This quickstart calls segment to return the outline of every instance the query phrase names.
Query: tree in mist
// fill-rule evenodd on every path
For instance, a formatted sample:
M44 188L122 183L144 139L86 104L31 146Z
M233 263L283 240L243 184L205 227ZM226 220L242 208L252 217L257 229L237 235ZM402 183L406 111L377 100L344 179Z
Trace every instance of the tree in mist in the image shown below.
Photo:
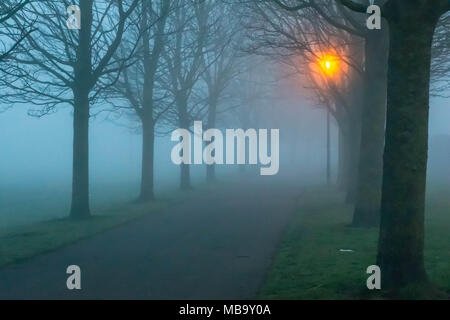
M246 52L247 48L241 48L245 53L240 59L238 72L229 85L229 91L232 92L232 98L227 102L232 102L232 106L227 109L227 117L223 121L233 126L237 123L239 127L245 131L249 129L261 127L263 118L268 115L269 108L273 106L273 102L276 101L273 96L274 87L273 82L274 70L279 66L270 64L270 60L263 57ZM250 166L243 164L239 165L239 171L242 175L250 168L258 169L256 165L248 163ZM245 144L245 156L248 160L249 154L249 144ZM259 174L259 171L255 170L254 172Z
M332 19L320 13L331 25L364 39L364 70L363 74L364 88L364 95L361 116L361 137L357 175L355 206L352 222L353 226L373 227L378 225L381 200L382 166L382 156L384 145L386 110L387 76L388 36L387 28L369 30L365 24L365 20L357 19L340 7L340 3L336 3L337 10L345 17L346 24L339 23L336 19ZM375 5L380 5L386 1L374 1Z
M357 169L349 175L344 175L350 177L349 191L346 198L355 205L352 225L357 226L369 227L376 226L379 220L379 214L381 198L382 164L382 154L384 146L385 117L386 111L387 73L388 36L386 27L380 30L369 30L366 26L365 20L359 19L345 10L339 2L334 0L320 2L300 1L302 10L311 10L329 25L326 29L333 28L339 29L364 40L364 66L362 70L364 96L361 107L361 113L360 138L350 142L352 144L357 144L354 155L359 159L349 166ZM290 6L278 1L274 1L287 11L296 11L300 7ZM385 1L374 1L375 5L382 5ZM369 1L365 1L368 6Z
M380 230L377 262L383 273L383 287L388 288L397 288L415 283L428 282L424 264L424 217L427 162L431 59L433 37L440 17L450 10L450 0L416 0L412 1L388 0L382 7L382 14L389 24L390 44L388 66L387 115L384 159ZM357 12L366 13L366 6L351 0L340 0L344 5Z
M362 109L363 89L360 85L362 81L363 75L359 70L350 69L350 72L344 76L345 80L338 85L333 81L329 79L318 82L317 75L308 74L309 83L308 88L314 90L321 106L325 106L329 114L335 119L339 130L338 135L338 173L336 182L338 186L346 191L346 203L353 203L357 193L357 175L359 148L361 137L361 125Z
M210 21L209 15L217 3L211 0L201 1L192 0L188 1L182 1L178 0L173 14L168 22L172 31L167 47L163 54L168 70L166 83L168 89L171 93L174 99L175 104L174 113L174 124L183 129L189 130L195 114L197 114L197 103L193 103L192 98L193 91L201 76L205 69L203 57L210 37L210 33L213 22ZM189 164L182 163L180 166L180 189L186 189L191 188Z
M440 17L449 10L449 1L391 1L382 2L383 16L389 23L390 48L389 63L385 63L389 68L387 98L387 125L384 161L381 214L381 227L378 260L383 272L387 272L386 286L396 286L426 279L423 263L423 221L425 186L428 125L428 112L431 48L434 31ZM366 91L379 106L384 102L383 94L385 86L382 81L386 68L373 62L379 60L379 55L374 54L365 58L367 65L367 74L371 74L370 80L377 79L378 84ZM379 40L366 38L366 52L383 54L386 49L376 50L381 48ZM368 3L362 3L342 0L341 2L352 10L365 13ZM447 55L439 55L444 62L435 64L441 76L446 73L441 70L449 64ZM286 10L303 9L310 4L304 2L296 7L283 5ZM382 128L381 113L377 113L376 122L380 133ZM361 142L362 147L366 139L378 140L378 147L382 140L366 134L367 138ZM366 162L374 160L362 151L361 158ZM373 118L368 115L364 124L374 125ZM445 30L437 35L437 39L446 39ZM366 199L361 198L361 203L365 206L369 203ZM366 105L366 110L374 110ZM405 250L406 242L409 249Z
M168 18L173 9L173 2L169 0L143 1L135 14L139 23L128 31L117 54L126 57L135 52L135 62L131 65L124 69L118 80L111 89L121 98L127 101L126 107L121 105L115 108L121 110L132 110L133 117L137 117L142 129L142 148L141 181L139 201L149 201L154 199L154 164L155 128L158 122L170 106L166 101L167 94L159 82L162 73L167 72L162 55L168 40L166 27ZM138 49L134 50L135 44L139 42Z
M237 28L239 24L233 20L234 15L230 12L232 6L219 5L210 15L214 14L215 22L211 31L211 38L208 46L203 55L203 61L204 71L202 74L202 78L206 84L207 90L207 95L206 100L208 107L206 129L216 128L217 117L219 105L226 99L226 90L230 85L232 81L239 73L239 53L236 41L239 36ZM206 176L207 182L211 182L215 181L215 164L206 165Z
M316 9L307 4L299 11L294 7L283 5L281 10L278 4L272 3L254 5L252 14L258 16L257 21L252 22L249 27L253 50L262 55L269 55L290 66L296 74L303 75L308 88L313 89L317 94L319 102L324 102L329 111L335 118L339 128L339 161L338 184L347 190L347 202L354 202L357 192L357 174L361 133L361 116L364 94L364 70L360 32L350 25L335 6L321 10L319 15ZM319 63L326 55L332 55L334 59L338 59L339 72L331 77L318 68ZM328 22L330 15L335 26ZM347 29L355 31L350 33Z
M7 96L8 101L30 103L36 107L29 112L33 115L41 116L55 111L58 106L70 104L73 108L73 164L71 218L82 218L90 216L89 199L89 143L88 139L90 111L92 105L101 101L103 92L116 81L109 81L111 74L119 75L120 71L126 66L128 59L124 58L117 59L115 53L121 42L123 34L128 27L129 17L140 1L104 0L100 1L80 0L81 28L77 30L69 29L66 23L68 17L66 13L72 2L48 0L31 3L13 17L12 22L7 26L7 30L13 39L20 40L20 27L30 21L34 21L33 26L36 30L17 46L15 56L9 61L10 75L16 79L8 85L13 92Z

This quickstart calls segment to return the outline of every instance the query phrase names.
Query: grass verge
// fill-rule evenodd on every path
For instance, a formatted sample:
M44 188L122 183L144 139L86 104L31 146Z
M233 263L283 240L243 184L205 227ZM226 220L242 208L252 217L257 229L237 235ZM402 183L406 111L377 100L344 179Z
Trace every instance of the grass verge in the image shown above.
M292 222L281 244L260 294L259 299L383 299L379 291L369 291L366 287L366 267L375 264L377 244L378 229L369 230L349 227L352 215L352 206L344 205L343 195L334 190L324 189L315 189L305 192L299 200L298 207ZM416 289L409 292L403 292L401 297L422 299L431 298L448 298L447 294L442 295L443 291L450 292L450 235L448 231L450 226L449 203L443 203L437 200L443 198L435 197L427 207L426 236L426 267L432 283L437 284L442 291Z

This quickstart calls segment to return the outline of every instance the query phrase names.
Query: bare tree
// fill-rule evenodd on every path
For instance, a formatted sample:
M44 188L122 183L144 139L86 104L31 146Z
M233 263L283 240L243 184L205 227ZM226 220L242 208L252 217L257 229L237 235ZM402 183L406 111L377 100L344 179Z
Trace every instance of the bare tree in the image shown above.
M194 117L198 112L196 109L198 103L192 103L192 96L193 90L205 69L203 62L203 57L210 35L211 27L215 21L210 21L209 14L217 3L211 0L200 1L196 0L182 1L176 0L176 8L173 17L170 21L170 27L174 30L173 34L170 38L170 42L163 54L166 61L169 72L167 82L168 88L174 98L176 108L174 109L176 125L180 128L189 129ZM189 164L181 163L180 189L187 189L191 188Z
M227 99L226 90L230 85L232 81L240 72L239 65L239 49L236 40L240 36L237 29L239 26L238 21L233 21L234 16L230 11L233 7L220 4L210 13L210 17L214 14L214 28L211 33L210 45L204 53L202 58L205 70L202 75L207 88L207 96L206 101L208 106L207 113L207 128L215 128L219 106L223 101ZM215 166L212 164L206 166L206 174L207 182L211 182L215 181Z
M310 84L306 86L316 91L319 102L323 102L331 114L335 117L340 129L339 150L339 167L338 184L347 188L347 202L354 202L357 195L358 185L357 181L360 143L361 135L361 121L364 96L364 82L366 78L362 56L363 48L362 33L348 22L333 2L328 6L311 5L306 2L301 11L296 11L298 7L282 5L282 9L273 2L252 6L252 15L257 16L248 24L249 34L252 44L250 49L260 54L272 56L281 61L288 64L296 73L303 74ZM339 71L331 77L325 74L317 65L328 56L331 56L333 60L337 60ZM319 7L320 13L316 12Z
M423 259L423 227L428 131L428 113L430 82L430 65L433 36L436 37L434 72L437 80L445 88L448 83L446 72L448 68L447 42L448 32L445 28L439 28L438 21L450 8L449 0L435 1L426 0L418 1L410 1L388 0L375 3L381 6L382 16L389 22L389 61L378 65L372 63L380 59L378 55L366 56L367 74L371 74L371 79L384 80L387 66L389 67L387 97L387 119L381 207L381 227L378 258L378 262L387 274L385 281L387 287L398 287L403 285L426 280ZM286 10L295 10L315 7L322 17L326 17L315 1L298 1L296 6L273 0ZM373 101L378 101L378 107L384 100L383 95L386 85L379 81L376 86L367 87L366 94L372 94ZM356 12L365 13L369 4L367 1L340 0L341 3ZM381 132L382 113L367 113L364 129L369 124L378 123L378 132ZM386 50L370 38L366 38L366 52L386 53ZM361 209L364 217L364 212L371 213L362 207L375 202L366 198L361 198L362 202L357 204L355 214ZM362 151L360 164L373 160L370 154ZM375 138L367 133L362 135L370 138L379 146L383 140L378 134ZM388 36L381 32L383 44ZM370 140L363 138L361 146ZM440 22L445 26L446 16ZM365 109L373 110L369 103ZM379 95L374 94L373 90L379 91ZM433 32L438 26L438 33Z
M244 56L240 57L238 68L238 72L231 80L227 92L232 92L232 97L226 99L231 106L221 111L221 121L225 123L238 123L240 127L245 131L251 128L256 128L260 126L264 114L268 114L269 110L272 106L271 102L275 100L273 96L274 84L274 69L279 65L270 64L271 61L265 57L246 53ZM239 164L239 170L241 174L246 172L247 168L252 168L253 163L248 165L244 164ZM249 157L249 145L245 144L245 157ZM269 67L274 66L274 68Z
M427 163L429 104L432 43L436 27L441 16L450 10L450 0L421 0L413 1L389 0L381 7L382 15L389 21L390 44L388 66L387 115L381 210L381 221L378 252L378 264L383 272L383 287L395 289L406 285L428 282L424 264L424 215ZM340 0L344 5L355 11L362 13L366 12L366 6L351 0Z
M72 198L70 216L74 218L90 217L89 198L89 175L88 156L89 144L88 140L90 112L91 106L101 101L103 92L114 83L121 71L129 63L127 58L116 59L115 53L121 42L123 34L128 27L129 17L140 1L104 0L100 1L86 0L79 0L81 27L78 31L69 29L66 23L67 17L67 8L71 5L70 1L45 0L31 3L12 18L14 23L8 24L7 29L11 35L17 35L22 25L29 21L34 21L35 30L32 35L28 35L16 48L16 54L10 62L10 75L16 78L10 84L10 89L15 90L5 98L12 102L31 102L40 109L30 111L31 115L41 116L53 112L59 105L72 105L74 113L74 118ZM116 74L114 80L110 82L110 74ZM20 36L14 36L16 41L20 40Z
M120 103L115 105L114 111L129 111L126 113L137 119L142 130L142 149L141 182L139 201L149 201L154 199L154 158L155 128L158 122L171 105L168 101L167 92L159 83L162 73L167 72L162 56L168 41L167 21L173 9L173 2L169 0L162 0L158 1L143 1L135 14L138 18L139 23L127 32L127 40L122 42L118 55L125 57L129 56L134 50L135 43L139 43L139 47L135 52L135 62L123 71L117 82L111 89L116 94L111 97L127 100L125 106Z
M353 225L367 227L376 226L379 220L379 214L381 198L382 164L382 155L384 144L384 137L386 106L388 37L386 28L379 30L370 30L366 28L365 21L356 17L345 10L338 1L323 1L319 3L314 1L303 1L303 6L312 9L331 27L339 29L357 37L364 39L365 53L363 73L364 95L361 113L361 136L358 153L356 155L359 159L354 165L357 170L352 174L353 180L347 199L355 203L353 219ZM285 10L292 10L296 8L284 5ZM374 1L374 4L381 5L386 1ZM370 1L364 1L367 6Z

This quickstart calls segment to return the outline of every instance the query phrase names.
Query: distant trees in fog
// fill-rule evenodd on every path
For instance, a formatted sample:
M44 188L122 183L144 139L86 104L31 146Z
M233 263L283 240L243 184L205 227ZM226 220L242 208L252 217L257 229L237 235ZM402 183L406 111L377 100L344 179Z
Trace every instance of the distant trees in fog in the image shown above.
M243 70L242 59L242 53L239 47L239 40L243 39L243 34L239 30L241 26L233 12L231 6L216 6L216 8L210 12L209 16L214 22L210 35L210 39L202 58L202 63L204 70L201 76L206 88L205 98L207 107L206 114L207 114L206 129L216 128L218 115L220 104L233 99L227 91L230 88L232 81L236 79ZM206 176L207 182L214 182L216 178L215 173L215 165L207 165L206 172Z
M154 200L154 144L159 125L166 130L171 127L190 128L193 120L210 119L208 126L213 126L225 90L237 72L235 65L238 55L234 47L234 38L238 33L237 24L227 4L220 1L176 0L147 1L133 0L82 0L78 1L81 29L69 29L67 11L72 1L47 0L42 1L3 1L0 5L2 10L0 34L4 48L0 56L2 76L2 100L5 104L26 103L30 106L29 115L40 117L57 111L60 106L72 105L74 118L72 199L70 216L76 218L88 217L90 213L89 200L89 143L88 139L89 121L94 107L111 112L126 114L139 122L142 132L142 168L139 201ZM180 188L190 188L189 165L181 165Z
M155 133L156 126L164 114L172 105L161 80L167 70L162 57L163 52L166 48L169 40L170 31L168 27L168 21L178 5L177 1L162 0L153 2L145 1L141 2L134 14L137 23L129 28L126 38L122 43L117 55L125 57L133 53L133 63L124 69L112 89L111 102L115 105L114 112L125 110L127 114L131 113L139 122L142 132L142 151L141 182L139 200L144 201L154 200L154 155ZM137 44L137 50L133 49ZM123 105L123 100L127 102ZM120 100L114 103L116 99Z
M174 99L175 107L171 113L175 122L177 127L189 130L193 122L201 113L202 97L195 94L195 87L207 67L204 64L204 55L210 44L214 29L213 11L217 5L216 1L191 1L190 5L178 6L171 21L171 29L176 30L164 53L164 58L167 65L168 72L165 80L168 88ZM180 185L181 189L191 189L190 172L189 165L182 163L181 166Z
M254 13L254 19L248 28L252 41L249 49L259 54L269 55L287 64L296 72L304 75L310 89L316 92L317 99L334 117L339 128L339 161L338 184L346 191L348 203L356 203L353 224L357 226L374 226L377 222L381 195L382 159L384 128L387 48L385 31L371 31L366 28L365 21L360 19L335 1L324 1L321 5L304 1L300 12L295 6L282 5L278 2L255 3L250 7ZM337 60L337 73L332 75L324 73L320 66L321 61L329 58Z
M232 18L229 6L217 1L155 1L151 3L143 2L136 12L140 23L131 29L118 54L125 56L136 41L140 44L134 54L136 61L123 71L113 90L120 97L128 101L125 107L120 103L116 103L115 111L130 109L140 122L142 129L143 147L140 200L147 201L154 198L154 147L155 135L159 133L158 124L164 133L170 127L190 128L194 120L208 119L207 126L214 127L217 114L217 110L224 97L224 91L238 71L236 67L239 59L234 40L238 36L237 23L231 24ZM189 165L181 164L180 187L184 189L190 188L190 180ZM207 180L214 180L213 164L207 168Z

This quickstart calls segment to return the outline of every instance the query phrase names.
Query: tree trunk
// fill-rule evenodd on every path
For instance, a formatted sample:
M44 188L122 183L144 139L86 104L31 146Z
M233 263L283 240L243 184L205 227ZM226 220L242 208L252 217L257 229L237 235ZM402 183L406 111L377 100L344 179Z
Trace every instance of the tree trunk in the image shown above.
M155 139L154 128L154 124L152 119L143 119L142 124L143 131L142 138L142 158L141 181L141 187L140 192L139 201L145 202L149 201L154 200L154 145Z
M189 130L189 119L187 111L187 99L183 98L178 98L182 101L179 101L178 105L179 111L179 116L180 128L184 129ZM180 189L184 190L191 189L190 172L190 168L189 164L181 163L180 168Z
M75 103L73 125L74 134L73 135L73 161L72 194L72 200L70 213L70 217L75 218L85 218L90 216L89 199L89 141L88 137L89 133L89 101L87 95L75 96Z
M207 165L206 168L206 179L208 183L211 183L216 181L215 170L215 165L213 164L211 165Z
M326 145L326 177L327 185L330 186L331 182L331 143L330 138L331 140L330 123L330 113L329 109L327 109L326 122Z
M85 218L90 216L89 197L89 126L90 108L89 93L93 86L92 71L91 40L91 34L93 15L93 0L81 0L80 4L82 27L79 32L79 37L76 55L77 62L74 69L74 84L73 92L74 98L73 147L72 200L70 214L70 218Z
M374 30L369 32L366 38L366 43L365 50L366 54L365 65L365 96L362 114L361 141L360 147L356 202L353 217L353 226L360 227L374 227L378 225L381 200L381 193L383 157L386 111L387 77L388 41L388 33L383 29L379 31Z
M210 129L215 128L216 124L216 116L217 104L216 99L212 98L212 100L209 104L208 117L208 121L207 125L208 129ZM207 183L211 183L215 181L216 181L215 170L215 166L216 165L212 164L210 165L206 165L206 177ZM213 143L214 139L210 142Z
M350 121L350 127L349 134L346 138L347 156L346 162L347 166L346 172L347 174L346 197L345 202L348 204L354 204L356 200L358 175L358 169L359 155L361 135L361 125L359 117L353 117Z
M402 12L403 16L390 22L390 46L388 80L386 136L382 192L381 215L378 255L378 263L381 269L384 288L398 288L408 284L425 282L427 278L424 266L424 212L427 160L428 135L429 96L431 47L434 31L438 18L421 10L412 7Z
M339 146L338 153L339 151L338 158L338 173L337 184L340 189L345 190L348 182L348 174L347 170L348 164L347 166L348 158L346 142L346 138L342 128L340 126L339 131Z
M181 172L180 175L180 187L182 190L186 190L191 188L190 177L190 168L188 164L186 164L182 163L180 167Z
M345 167L344 188L346 192L345 202L348 204L354 204L356 200L357 186L357 180L359 157L361 138L361 114L363 95L363 87L361 84L362 80L359 74L355 73L354 78L355 78L350 85L350 95L347 102L342 107L346 110L345 115L341 118L339 126L342 133L340 137L344 137L343 149L344 163Z

